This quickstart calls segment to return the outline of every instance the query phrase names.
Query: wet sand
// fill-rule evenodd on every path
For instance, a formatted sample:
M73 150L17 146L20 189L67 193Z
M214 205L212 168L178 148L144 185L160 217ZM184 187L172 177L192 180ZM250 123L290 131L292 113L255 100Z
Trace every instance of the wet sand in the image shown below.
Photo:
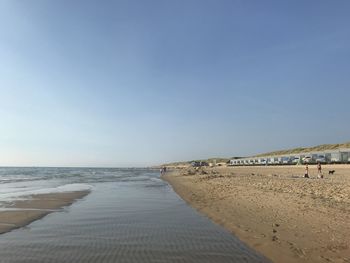
M323 169L324 179L316 179L317 171L315 166L309 166L311 179L303 178L304 166L244 167L228 167L208 168L196 170L190 168L175 170L164 177L181 197L194 207L217 223L225 227L247 244L275 262L350 262L350 165L324 165ZM328 175L328 170L335 170L335 175Z
M18 200L18 201L2 203L2 207L0 211L0 234L11 231L11 230L25 226L36 220L40 219L50 213L58 210L66 206L70 205L76 200L82 198L90 192L88 191L76 191L78 192L55 193L47 194L33 195L29 197L25 200Z
M84 183L90 182L94 189L84 201L75 203L67 212L48 215L44 219L32 223L29 228L10 232L0 236L0 248L1 262L12 263L45 263L50 262L61 263L72 262L77 263L96 262L113 263L117 262L130 263L140 262L145 263L163 262L170 263L184 262L189 263L241 263L245 262L256 263L271 262L245 245L223 228L213 223L205 216L198 213L184 202L167 183L160 179L158 171L140 169L110 170L111 178L106 177L106 170L91 169L89 173L84 176Z

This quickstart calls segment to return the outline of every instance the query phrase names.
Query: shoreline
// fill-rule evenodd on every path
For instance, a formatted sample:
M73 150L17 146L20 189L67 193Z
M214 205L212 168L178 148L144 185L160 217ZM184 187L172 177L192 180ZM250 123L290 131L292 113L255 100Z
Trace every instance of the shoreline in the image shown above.
M174 170L161 177L173 187L174 191L190 205L207 216L213 221L227 229L242 241L274 262L350 262L350 256L350 165L326 165L322 167L325 179L316 179L317 171L315 166L309 167L311 178L303 178L304 166L229 167L201 168L197 170L191 168ZM328 175L328 170L336 170L334 175Z
M85 190L83 191L68 192L60 193L40 194L28 196L29 198L25 200L18 200L11 202L3 202L0 212L0 234L3 234L12 231L12 230L24 227L35 221L40 219L53 212L60 211L64 207L72 205L75 201L84 197L90 193L90 191Z

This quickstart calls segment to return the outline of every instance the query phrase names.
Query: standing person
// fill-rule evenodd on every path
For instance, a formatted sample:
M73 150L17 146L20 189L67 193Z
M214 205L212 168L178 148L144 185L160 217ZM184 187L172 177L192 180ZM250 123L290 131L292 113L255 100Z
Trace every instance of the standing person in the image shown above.
M321 165L319 161L317 166L318 172L318 178L323 178Z
M304 176L305 178L309 178L309 171L308 164L306 164L305 171L305 175Z

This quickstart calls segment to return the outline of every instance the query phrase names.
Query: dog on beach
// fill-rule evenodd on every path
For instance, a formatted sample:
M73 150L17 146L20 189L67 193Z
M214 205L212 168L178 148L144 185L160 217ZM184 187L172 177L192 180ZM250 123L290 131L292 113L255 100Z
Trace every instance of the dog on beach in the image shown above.
M327 173L330 175L332 174L332 176L335 172L335 170L331 170Z

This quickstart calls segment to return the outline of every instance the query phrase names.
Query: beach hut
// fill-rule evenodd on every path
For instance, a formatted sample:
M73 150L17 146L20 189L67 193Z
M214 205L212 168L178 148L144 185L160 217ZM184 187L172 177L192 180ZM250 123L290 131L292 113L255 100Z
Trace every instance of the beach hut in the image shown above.
M282 159L281 160L282 164L289 164L290 160L290 157L288 156L284 156L280 158Z
M278 164L282 164L283 162L282 161L282 157L278 157Z
M324 163L328 162L326 160L325 153L320 153L319 155L318 153L315 159L315 162L318 163Z
M274 158L273 157L269 157L268 159L267 157L267 163L270 165L274 164Z
M345 151L341 151L340 154L340 159L341 163L348 163L349 159L349 152Z
M300 155L295 155L290 157L290 162L293 164L300 164L301 160L301 159Z
M331 153L329 152L327 152L326 151L325 156L326 163L331 163Z
M259 158L259 164L262 165L266 165L267 163L267 158Z
M340 163L341 161L341 156L340 152L332 152L331 155L331 163Z

